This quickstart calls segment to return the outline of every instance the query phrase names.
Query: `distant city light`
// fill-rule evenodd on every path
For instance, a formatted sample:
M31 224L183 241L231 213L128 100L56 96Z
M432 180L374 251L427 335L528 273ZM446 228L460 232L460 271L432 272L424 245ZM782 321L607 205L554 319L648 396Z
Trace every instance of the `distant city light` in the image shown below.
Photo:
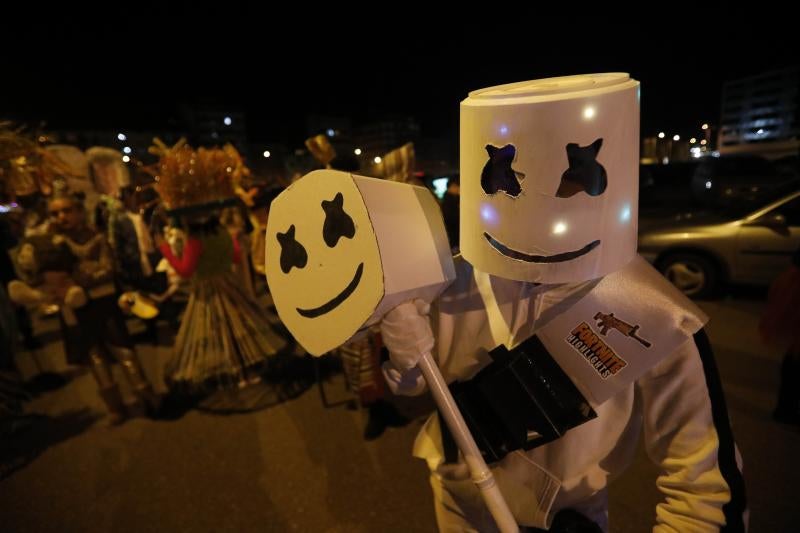
M706 123L704 123L703 125L702 123L701 129L703 130L707 130L709 127L710 126Z
M122 141L126 141L127 139L126 135L123 133L118 133L117 138L118 140Z
M334 129L330 128L326 130L328 131L326 132L329 137L333 137L335 134L335 133Z
M265 158L269 158L271 156L271 152L269 150L265 150L263 153L263 157Z
M360 148L356 148L354 151L355 156L356 155L360 155L362 154L362 150Z
M124 155L123 157L122 155L122 161L126 163L130 162L130 157L128 155Z
M586 106L583 111L583 115L584 119L590 120L591 119L595 116L596 112L595 107L593 106Z
M689 142L691 143L689 144L694 144L698 141L697 140L695 137L691 137L693 138L690 138Z
M567 225L563 222L559 221L554 224L553 229L553 233L559 235L557 234L562 234L566 232L567 228Z
M231 117L227 116L225 116L223 120L223 122L226 126L230 126L232 124L232 120Z
M694 158L697 158L701 157L701 148L699 147L694 147L689 150Z
M130 154L132 151L132 149L128 146L124 146L122 150L125 154Z
M680 140L680 136L676 134L676 135L673 136L673 140L675 141L679 141Z
M702 145L706 145L707 143L708 142L704 139L700 141L701 146Z
M665 137L665 133L663 132L659 132L658 134L658 138L663 139Z
M380 164L382 160L383 159L379 156L376 156L373 160L375 164Z

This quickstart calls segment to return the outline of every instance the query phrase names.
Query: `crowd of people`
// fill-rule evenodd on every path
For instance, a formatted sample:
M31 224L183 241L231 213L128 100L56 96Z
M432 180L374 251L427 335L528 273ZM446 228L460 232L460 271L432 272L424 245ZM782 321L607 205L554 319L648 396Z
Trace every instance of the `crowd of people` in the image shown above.
M119 153L109 149L88 149L87 175L81 178L60 160L42 158L45 150L14 132L14 147L25 151L25 161L6 156L3 166L3 211L0 215L2 284L0 293L3 387L4 414L21 413L25 394L18 379L15 354L40 348L33 326L39 319L57 320L68 368L89 368L113 426L133 416L172 417L175 407L200 406L228 411L251 410L270 404L264 397L278 398L288 390L281 381L294 377L282 375L302 354L271 308L265 276L265 233L270 203L285 187L252 177L234 147L192 149L183 141L169 147L156 139L152 151L158 160L133 180ZM349 346L334 354L347 374L357 403L369 409L365 438L379 437L387 425L408 423L382 398L380 379L362 383L360 367L377 368L381 354L379 338L372 338L370 348ZM134 320L144 324L145 339L157 343L173 336L171 354L157 383L144 371L129 327ZM123 398L112 367L118 363L135 398Z

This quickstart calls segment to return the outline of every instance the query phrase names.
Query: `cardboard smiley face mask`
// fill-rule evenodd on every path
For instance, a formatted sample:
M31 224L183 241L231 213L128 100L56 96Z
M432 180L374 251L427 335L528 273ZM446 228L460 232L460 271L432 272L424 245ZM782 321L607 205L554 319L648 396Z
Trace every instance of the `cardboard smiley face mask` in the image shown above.
M637 238L639 135L639 83L624 73L609 73L545 79L498 86L471 92L461 104L461 214L460 243L462 255L479 270L510 279L547 283L575 282L601 277L622 267L635 257Z
M442 219L436 201L426 188L358 176L334 170L319 170L310 173L293 184L272 202L267 227L265 264L268 284L281 320L305 349L313 355L321 355L341 345L361 329L379 321L385 313L404 301L419 298L431 301L454 279L455 275Z

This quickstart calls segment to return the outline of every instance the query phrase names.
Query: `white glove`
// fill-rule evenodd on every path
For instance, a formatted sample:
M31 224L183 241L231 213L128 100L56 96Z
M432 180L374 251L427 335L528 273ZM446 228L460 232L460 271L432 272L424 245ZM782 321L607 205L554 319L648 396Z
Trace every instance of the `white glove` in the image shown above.
M386 361L381 368L386 382L393 394L405 396L416 396L422 394L426 389L427 384L419 368L414 368L406 372L402 373L392 365L391 361Z
M393 366L401 372L405 372L415 367L423 354L430 353L434 345L434 339L428 315L431 306L421 299L416 299L412 302L404 302L389 312L383 319L380 326L383 344L388 348Z

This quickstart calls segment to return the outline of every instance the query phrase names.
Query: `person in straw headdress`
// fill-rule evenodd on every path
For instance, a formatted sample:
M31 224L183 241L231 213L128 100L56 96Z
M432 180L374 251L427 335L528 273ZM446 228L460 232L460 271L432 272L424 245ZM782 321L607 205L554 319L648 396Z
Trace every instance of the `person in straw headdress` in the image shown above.
M239 245L219 222L219 209L235 202L234 184L245 168L240 156L233 146L195 150L182 140L170 148L157 139L150 152L160 156L155 172L156 187L170 214L181 219L188 235L180 256L175 255L161 235L156 233L157 245L166 259L180 276L191 279L190 297L175 343L172 357L166 366L165 379L171 386L198 392L208 392L216 389L245 388L261 381L260 374L268 359L285 346L285 340L275 332L256 302L249 297L232 270L232 265L241 258Z

